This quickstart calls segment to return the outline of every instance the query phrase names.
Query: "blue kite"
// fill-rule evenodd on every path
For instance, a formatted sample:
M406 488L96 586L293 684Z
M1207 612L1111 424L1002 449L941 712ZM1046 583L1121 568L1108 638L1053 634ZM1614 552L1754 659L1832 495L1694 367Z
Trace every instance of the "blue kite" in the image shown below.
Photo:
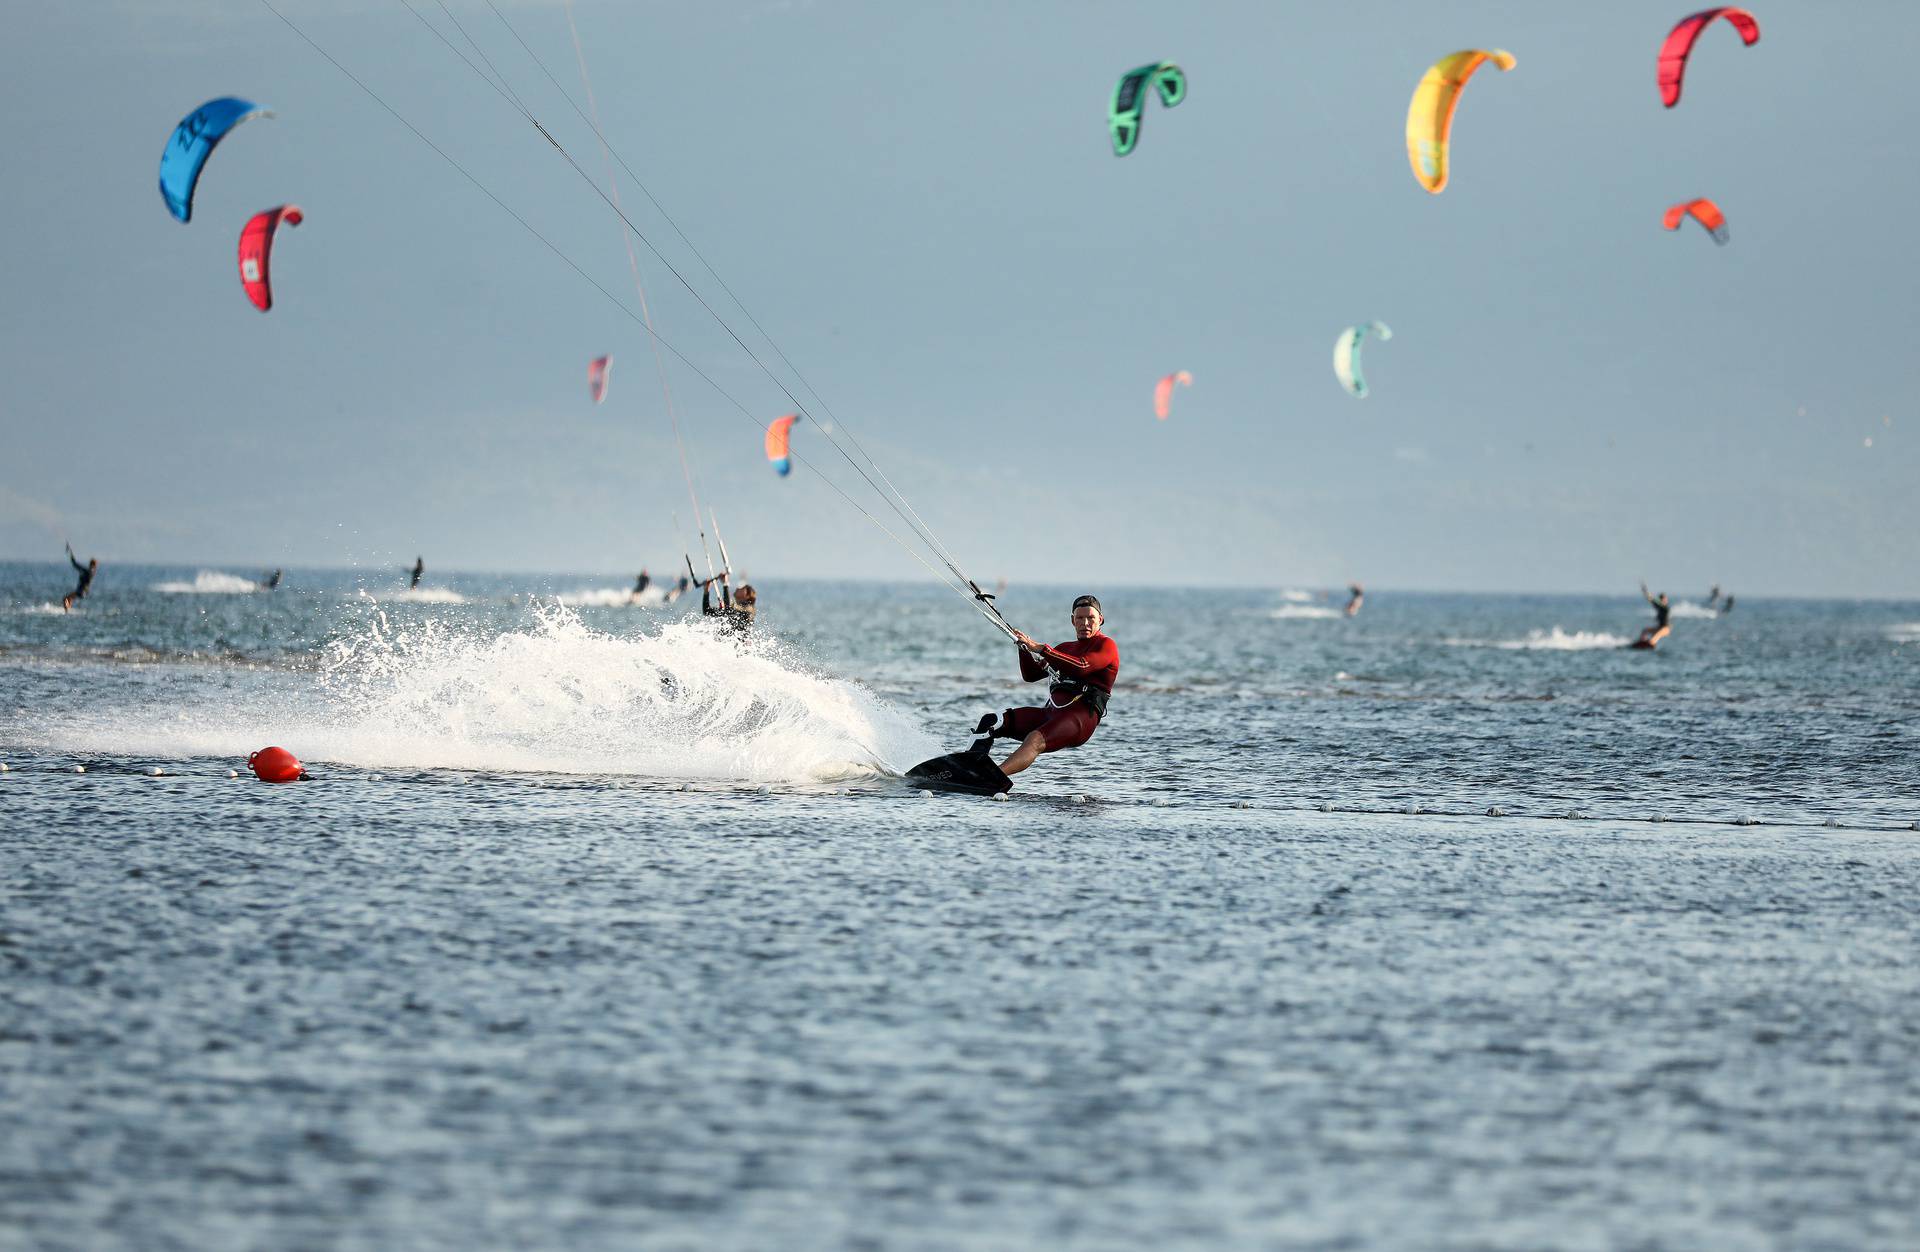
M179 123L163 151L159 169L160 190L170 212L182 223L190 221L194 193L201 171L214 147L238 124L255 116L272 116L271 111L246 100L232 97L222 97L207 102L192 112Z

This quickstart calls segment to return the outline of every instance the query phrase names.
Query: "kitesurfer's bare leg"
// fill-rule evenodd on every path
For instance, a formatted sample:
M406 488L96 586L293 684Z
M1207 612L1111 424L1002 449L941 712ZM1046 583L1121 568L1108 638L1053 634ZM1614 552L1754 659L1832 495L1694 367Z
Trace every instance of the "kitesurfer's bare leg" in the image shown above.
M1041 754L1048 750L1043 733L1037 730L1026 736L1020 745L1001 765L1002 772L1010 776L1023 771Z

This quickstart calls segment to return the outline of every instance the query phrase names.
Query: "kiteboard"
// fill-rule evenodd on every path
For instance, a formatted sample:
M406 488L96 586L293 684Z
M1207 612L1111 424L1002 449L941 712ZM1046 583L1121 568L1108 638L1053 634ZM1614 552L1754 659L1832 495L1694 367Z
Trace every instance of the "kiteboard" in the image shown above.
M938 790L980 795L994 795L1012 791L1010 779L990 757L989 750L994 736L987 731L995 719L990 714L982 718L976 732L982 735L967 750L924 761L908 770L905 777L910 785L923 790Z
M1012 782L983 749L977 751L971 750L927 760L911 768L905 777L910 785L923 790L949 791L986 796L1012 791Z

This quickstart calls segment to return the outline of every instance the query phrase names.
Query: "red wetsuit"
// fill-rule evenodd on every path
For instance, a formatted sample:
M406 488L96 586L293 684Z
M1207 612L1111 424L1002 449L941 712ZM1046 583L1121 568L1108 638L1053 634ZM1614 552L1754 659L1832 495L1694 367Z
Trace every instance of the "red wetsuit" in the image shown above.
M1030 683L1053 677L1047 706L1006 709L999 732L1002 737L1023 738L1037 730L1043 734L1048 752L1080 746L1091 738L1101 719L1080 688L1081 684L1110 695L1117 675L1120 660L1117 645L1111 638L1098 634L1086 640L1077 639L1043 649L1043 658L1036 658L1023 648L1018 651L1022 679Z

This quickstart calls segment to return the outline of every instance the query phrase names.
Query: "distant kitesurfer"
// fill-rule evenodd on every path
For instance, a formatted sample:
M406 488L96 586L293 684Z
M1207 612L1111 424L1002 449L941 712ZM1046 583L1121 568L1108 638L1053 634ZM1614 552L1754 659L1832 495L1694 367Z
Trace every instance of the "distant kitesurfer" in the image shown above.
M720 618L723 629L744 636L753 623L757 610L757 594L751 584L745 584L736 592L729 592L726 573L703 582L702 613L707 616ZM712 597L712 584L717 581L722 586L719 604L715 604Z
M1733 610L1735 598L1732 593L1728 593L1724 598L1718 610L1719 614L1723 616L1729 614Z
M1656 615L1656 622L1642 631L1635 646L1650 648L1656 647L1670 632L1671 605L1667 594L1663 591L1656 596L1649 593L1643 581L1640 586L1641 594L1653 608Z
M277 590L282 578L282 571L276 568L267 579L265 583L265 589L269 591Z
M1046 706L1006 709L996 728L991 714L984 717L977 732L996 738L1020 738L1021 743L999 768L1008 776L1025 770L1040 754L1080 746L1091 738L1104 714L1118 672L1119 654L1116 642L1102 633L1105 618L1098 598L1084 594L1073 601L1071 616L1076 638L1055 646L1041 644L1023 632L1014 631L1022 679L1029 683L1052 679Z
M1345 607L1345 615L1351 617L1357 615L1362 606L1364 597L1364 590L1361 584L1355 583L1349 585L1350 598Z
M1715 584L1711 589L1709 594L1705 602L1705 607L1710 608L1715 608L1720 598L1721 592L1719 585Z
M62 604L63 611L70 611L73 603L85 597L98 570L98 559L92 557L84 567L79 563L69 543L66 550L71 565L78 572L79 580L74 590L64 597Z
M424 559L417 555L415 564L412 569L409 590L417 590L424 571Z
M630 600L638 601L648 589L652 581L644 566L637 576L635 585L630 595Z
M681 574L667 596L668 603L675 601L689 589L692 584L688 576Z

